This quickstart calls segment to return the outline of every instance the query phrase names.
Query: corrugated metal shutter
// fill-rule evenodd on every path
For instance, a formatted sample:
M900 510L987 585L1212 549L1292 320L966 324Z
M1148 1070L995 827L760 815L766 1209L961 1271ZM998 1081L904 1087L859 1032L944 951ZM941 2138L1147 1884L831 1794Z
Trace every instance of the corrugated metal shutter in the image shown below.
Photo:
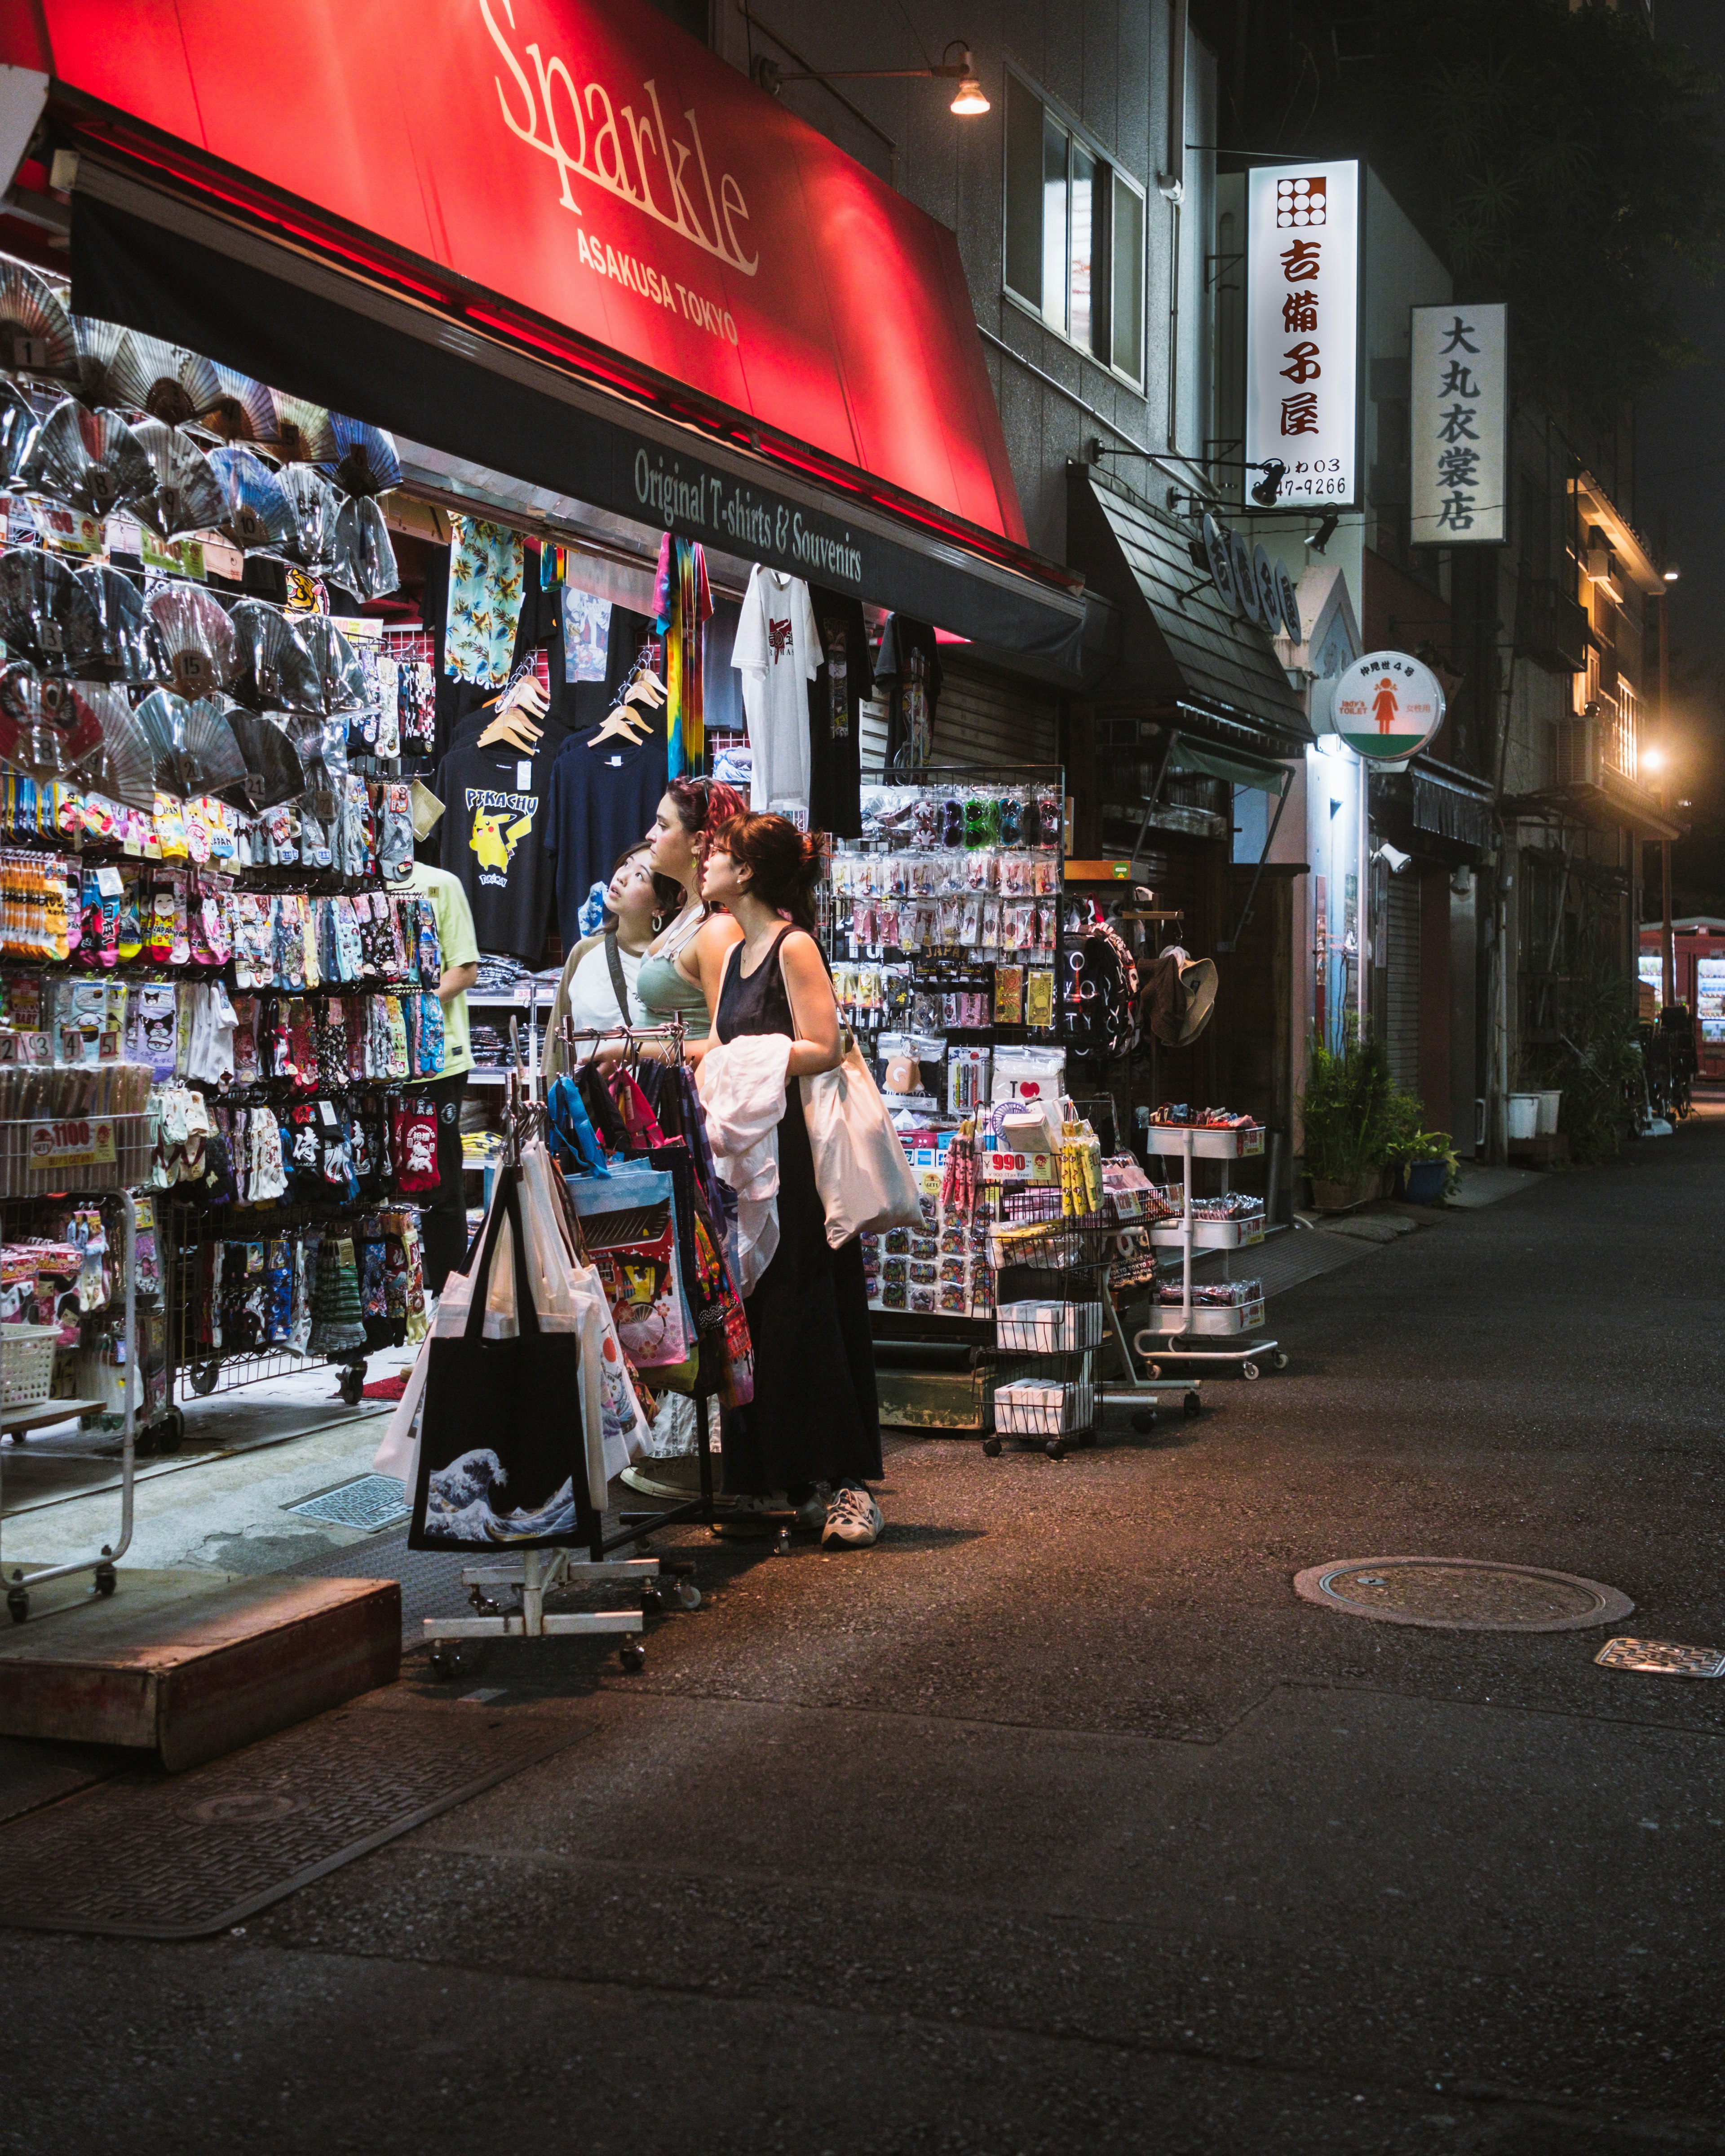
M1384 1040L1392 1074L1398 1086L1417 1093L1420 1086L1420 888L1417 875L1408 873L1389 877L1385 912L1386 941Z
M1051 764L1058 759L1058 701L1051 693L1026 689L995 675L954 665L942 652L942 686L936 711L932 760L937 764L990 765ZM885 762L888 708L883 701L864 703L861 711L861 758L864 772L879 771Z

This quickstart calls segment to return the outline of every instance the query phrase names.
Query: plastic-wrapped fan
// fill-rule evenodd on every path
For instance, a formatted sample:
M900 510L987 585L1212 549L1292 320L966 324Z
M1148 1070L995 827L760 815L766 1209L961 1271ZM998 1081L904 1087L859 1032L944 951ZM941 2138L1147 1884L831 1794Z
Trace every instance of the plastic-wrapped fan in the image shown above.
M245 776L224 790L224 798L257 814L297 798L305 790L305 778L300 757L283 728L273 721L234 705L227 710L227 720L245 763Z
M69 317L76 345L79 395L91 403L118 407L128 404L133 395L132 375L123 357L132 335L124 326L74 314Z
M13 660L0 671L0 755L36 777L46 779L66 779L100 756L104 737L96 716L64 680L44 675L27 660Z
M275 397L264 383L228 367L216 366L217 395L199 415L204 424L229 442L274 443L278 437Z
M39 424L33 407L13 383L0 380L0 485L9 485L16 480L32 445Z
M347 640L326 615L313 615L297 620L294 626L317 665L323 695L322 709L331 714L362 710L372 698L362 666Z
M334 549L336 521L341 499L325 475L311 464L288 464L278 475L279 482L294 511L297 529L294 538L284 543L283 552L308 567L316 568L328 562Z
M253 709L319 712L324 709L323 685L317 661L285 613L265 600L245 598L236 603L230 619L239 654L239 666L229 684L236 696Z
M147 609L162 639L174 687L182 696L197 698L229 686L241 662L238 644L227 613L210 593L187 584L173 583L159 590L147 601Z
M110 567L93 564L76 572L77 580L89 596L99 627L99 650L86 669L92 676L104 680L139 685L162 682L171 672L167 654L140 591L129 578Z
M18 261L0 259L0 364L18 372L56 375L75 380L78 373L78 348L69 311L59 295L42 276Z
M393 438L382 429L337 413L329 414L336 445L335 458L319 459L338 487L351 495L377 495L400 485L403 470Z
M152 489L126 503L140 521L164 539L217 527L225 506L222 490L208 459L191 437L163 421L149 417L138 422L133 431L150 463L155 482Z
M345 499L338 512L336 526L336 547L330 573L337 583L363 598L378 598L398 588L400 581L395 554L382 506L374 498L363 496Z
M183 714L187 708L185 700L169 690L157 690L145 696L133 710L134 722L151 760L154 785L160 790L179 798L187 798L188 791L180 757L179 743Z
M89 595L73 571L56 557L38 548L15 550L0 556L0 636L10 654L28 658L49 672L63 675L85 674L99 656L101 646L100 628Z
M72 701L92 716L100 730L102 752L100 766L92 763L88 774L91 785L110 798L148 813L153 808L156 790L154 752L123 688L82 683L66 685Z
M126 401L133 408L171 424L185 424L210 408L221 395L221 385L215 365L200 355L143 333L133 332L118 362L127 393Z
M217 696L186 705L181 726L179 746L182 766L190 795L216 794L243 781L247 774L247 761L228 721L229 706L224 698Z
M275 475L254 451L243 446L228 446L211 451L208 459L223 493L223 506L218 526L244 551L280 546L291 539L295 528L293 512Z
M155 477L143 448L121 413L108 408L93 410L69 398L55 407L40 426L19 475L26 487L100 517L107 516L122 498L133 498L152 489Z
M329 465L341 453L331 413L320 404L274 392L277 431L276 437L284 461Z

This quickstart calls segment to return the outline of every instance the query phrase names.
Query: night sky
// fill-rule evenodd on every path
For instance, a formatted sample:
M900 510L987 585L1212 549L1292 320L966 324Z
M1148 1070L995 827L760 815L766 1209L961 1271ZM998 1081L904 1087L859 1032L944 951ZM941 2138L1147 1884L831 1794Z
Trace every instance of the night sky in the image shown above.
M1683 572L1673 598L1671 729L1675 790L1694 799L1695 833L1677 851L1678 909L1725 910L1725 565L1722 561L1716 512L1725 476L1725 278L1708 287L1685 276L1678 283L1684 328L1703 357L1648 393L1638 409L1638 470L1634 520L1656 551L1663 537L1667 559ZM1684 47L1707 72L1725 80L1725 9L1717 0L1657 0L1656 23L1661 42ZM1650 717L1656 713L1656 679L1640 685ZM1725 133L1725 96L1716 98L1721 133Z

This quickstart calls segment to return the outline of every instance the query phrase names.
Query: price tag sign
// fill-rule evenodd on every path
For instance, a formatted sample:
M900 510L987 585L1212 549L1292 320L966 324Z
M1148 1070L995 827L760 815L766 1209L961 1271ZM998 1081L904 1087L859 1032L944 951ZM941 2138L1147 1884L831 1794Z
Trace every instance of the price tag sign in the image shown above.
M116 1158L115 1127L110 1118L85 1118L30 1123L28 1136L29 1162L33 1168L53 1169L76 1168L113 1164Z

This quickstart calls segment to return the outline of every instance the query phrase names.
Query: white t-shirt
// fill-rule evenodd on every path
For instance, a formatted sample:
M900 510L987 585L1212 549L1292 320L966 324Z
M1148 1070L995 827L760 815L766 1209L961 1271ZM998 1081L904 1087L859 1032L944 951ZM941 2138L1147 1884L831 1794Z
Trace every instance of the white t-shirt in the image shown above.
M603 939L583 957L570 981L569 1010L572 1024L578 1032L619 1026L623 1021ZM619 944L617 947L629 998L630 1023L639 1026L649 1022L637 992L637 981L644 954L628 952Z
M808 808L810 788L810 741L807 684L815 679L823 659L819 629L806 585L801 579L756 565L749 578L733 649L732 665L740 670L746 721L752 755L751 808L757 811Z

